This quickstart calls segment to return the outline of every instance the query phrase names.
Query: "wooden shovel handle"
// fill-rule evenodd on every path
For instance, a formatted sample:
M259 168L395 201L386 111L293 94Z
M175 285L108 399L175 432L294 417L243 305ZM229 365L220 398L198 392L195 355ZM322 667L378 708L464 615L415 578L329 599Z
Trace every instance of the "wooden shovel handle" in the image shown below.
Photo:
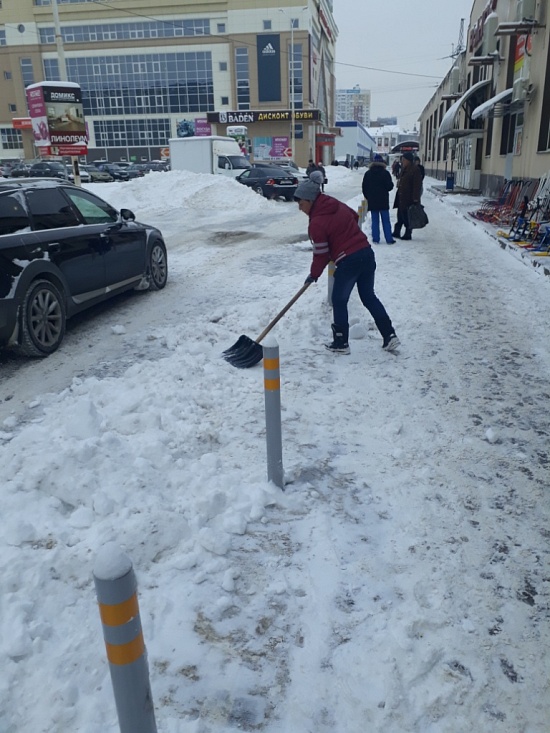
M277 315L268 325L265 329L256 340L256 343L260 343L262 340L272 329L278 322L301 296L307 289L312 283L306 282L301 288L294 296Z

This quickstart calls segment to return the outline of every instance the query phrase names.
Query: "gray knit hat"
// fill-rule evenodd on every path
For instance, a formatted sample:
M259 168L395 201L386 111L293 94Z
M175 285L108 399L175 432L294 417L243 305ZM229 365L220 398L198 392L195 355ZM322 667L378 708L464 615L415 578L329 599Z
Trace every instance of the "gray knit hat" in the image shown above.
M314 182L320 185L324 184L324 177L321 171L317 170L315 170L309 175L309 179Z
M303 180L297 187L294 194L294 200L301 200L314 201L318 196L321 193L319 184L311 180Z

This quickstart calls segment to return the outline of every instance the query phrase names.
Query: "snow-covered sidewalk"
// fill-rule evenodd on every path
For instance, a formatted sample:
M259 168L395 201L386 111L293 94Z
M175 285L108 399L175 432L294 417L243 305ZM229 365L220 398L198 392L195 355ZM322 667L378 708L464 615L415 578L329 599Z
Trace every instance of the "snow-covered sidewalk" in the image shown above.
M403 346L397 355L388 354L355 292L351 297L352 355L336 357L321 346L331 332L324 280L310 289L274 330L281 352L285 492L267 483L262 369L235 370L219 356L242 333L255 337L302 283L311 259L304 218L291 203L263 201L236 183L160 173L157 178L111 188L112 195L131 197L139 219L160 225L168 235L171 278L168 289L128 308L113 308L90 330L101 367L78 376L62 392L37 393L22 412L4 407L0 429L1 499L0 732L5 733L115 733L118 728L92 580L94 558L105 542L117 541L134 561L159 733L366 733L547 733L550 716L549 666L544 651L549 645L549 335L550 283L503 250L451 205L428 191L424 199L431 223L409 242L376 246L378 294L390 313ZM331 191L356 205L360 198L360 174L330 170ZM71 368L67 351L51 362ZM141 332L133 327L147 309Z

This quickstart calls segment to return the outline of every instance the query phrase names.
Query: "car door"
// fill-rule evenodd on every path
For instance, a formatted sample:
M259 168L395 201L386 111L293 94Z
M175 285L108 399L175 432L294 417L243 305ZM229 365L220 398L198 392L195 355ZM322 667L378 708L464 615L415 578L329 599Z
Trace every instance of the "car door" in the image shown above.
M115 209L98 197L89 192L71 187L64 190L82 218L86 228L90 228L95 231L99 231L105 260L105 282L107 290L113 290L126 287L133 281L139 281L145 272L146 254L146 230L142 225L122 219Z
M105 246L100 234L106 225L98 225L94 227L83 226L78 214L64 195L61 187L29 189L26 194L33 229L39 236L44 253L57 267L63 275L70 295L77 304L82 304L103 294L106 286L105 263Z

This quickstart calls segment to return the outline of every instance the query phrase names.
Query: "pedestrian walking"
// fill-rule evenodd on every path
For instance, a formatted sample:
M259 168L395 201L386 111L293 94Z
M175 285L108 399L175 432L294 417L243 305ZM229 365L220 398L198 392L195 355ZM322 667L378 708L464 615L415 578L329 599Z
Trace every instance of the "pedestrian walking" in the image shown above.
M405 240L412 240L412 231L409 224L408 211L409 206L415 203L420 203L421 196L422 182L421 172L414 163L413 153L407 152L402 155L403 162L402 169L398 182L398 186L393 208L397 208L397 221L393 230L393 237ZM405 234L401 236L401 227L405 225Z
M385 239L387 244L394 244L395 240L392 234L389 211L389 193L394 187L391 176L381 155L375 154L373 161L364 175L362 183L362 191L367 203L368 210L371 214L372 236L372 242L378 244L380 240L380 219L381 219Z
M309 159L307 168L306 169L306 175L309 177L311 173L317 169L317 167L313 161L312 159Z
M401 165L399 160L400 159L396 158L393 163L392 166L392 173L395 177L397 180L399 177L401 169Z
M323 177L323 183L321 187L321 190L324 194L324 189L325 185L329 182L326 176L326 172L324 167L321 161L320 160L317 164L317 170L318 170L322 173Z
M368 239L359 226L357 212L338 200L321 192L319 185L310 179L299 183L294 196L300 210L309 217L308 234L313 246L313 260L306 282L316 282L330 261L335 263L334 283L332 291L333 323L331 327L334 341L325 345L329 351L339 354L349 354L349 334L348 303L352 290L356 285L362 303L372 316L383 339L382 347L388 351L395 351L400 344L391 321L383 305L374 292L374 285L376 265L374 253Z

